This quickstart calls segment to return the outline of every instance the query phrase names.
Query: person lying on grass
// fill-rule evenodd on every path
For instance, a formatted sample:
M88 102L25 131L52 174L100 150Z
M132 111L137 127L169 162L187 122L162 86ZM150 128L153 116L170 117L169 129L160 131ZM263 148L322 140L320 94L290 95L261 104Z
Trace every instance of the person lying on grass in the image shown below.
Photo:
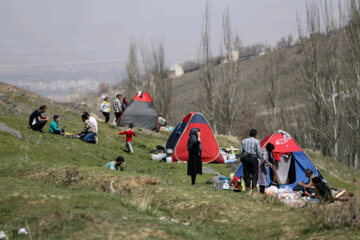
M120 156L114 161L108 162L105 166L105 168L107 168L111 170L118 170L123 171L125 162L124 158L121 156Z
M59 124L60 117L58 115L54 115L53 119L55 119L51 123L49 127L49 132L55 134L64 134L64 129L60 129L58 124Z

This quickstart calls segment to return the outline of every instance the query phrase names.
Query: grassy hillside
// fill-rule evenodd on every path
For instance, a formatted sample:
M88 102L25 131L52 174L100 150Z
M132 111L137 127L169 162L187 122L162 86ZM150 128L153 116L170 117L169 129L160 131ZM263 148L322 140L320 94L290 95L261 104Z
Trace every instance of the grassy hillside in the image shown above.
M165 145L168 135L163 133L159 134L135 129L138 136L134 139L134 156L125 152L125 138L117 135L118 129L99 122L99 145L87 144L77 139L70 139L45 133L35 132L27 128L28 115L41 104L48 104L48 115L56 113L60 115L62 124L69 133L83 129L79 114L87 107L74 105L61 105L12 86L0 83L0 92L4 94L17 105L14 109L1 102L0 109L0 121L22 132L26 137L22 140L0 131L0 231L4 231L12 239L211 239L356 239L359 235L359 227L349 227L339 224L331 228L321 225L312 208L290 208L271 198L262 196L215 190L205 181L213 175L204 174L197 179L198 186L190 186L190 179L186 174L186 164L155 162L150 160L149 151L159 144ZM309 151L307 152L319 167L331 186L354 190L353 178L359 182L360 174L343 166L331 159L325 158L316 153ZM125 172L117 172L104 169L104 164L115 159L119 154L126 158ZM209 165L226 176L230 173L223 164ZM220 145L236 145L235 139L219 137ZM16 231L23 226L30 230L30 236L17 236Z
M251 106L259 112L265 111L269 109L270 105L264 85L265 77L264 68L272 63L276 69L279 79L279 108L288 107L299 104L303 93L299 88L300 82L298 82L297 59L299 56L296 47L285 49L275 51L263 56L256 56L240 63L241 75L240 91L239 93L242 98L242 101ZM191 111L199 111L200 107L198 101L198 96L201 92L200 71L194 71L173 79L173 100L176 107L175 119L180 119L187 113ZM216 79L221 79L221 71L222 65L218 65L215 68Z

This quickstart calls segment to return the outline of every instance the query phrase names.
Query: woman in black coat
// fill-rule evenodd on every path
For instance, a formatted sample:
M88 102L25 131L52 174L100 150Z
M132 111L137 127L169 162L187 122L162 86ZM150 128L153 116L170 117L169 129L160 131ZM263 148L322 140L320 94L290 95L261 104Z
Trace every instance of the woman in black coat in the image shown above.
M200 129L196 128L194 128L190 130L188 142L188 146L189 156L187 174L191 176L192 185L195 185L196 175L197 174L202 174L202 170L201 151L202 151L200 139Z

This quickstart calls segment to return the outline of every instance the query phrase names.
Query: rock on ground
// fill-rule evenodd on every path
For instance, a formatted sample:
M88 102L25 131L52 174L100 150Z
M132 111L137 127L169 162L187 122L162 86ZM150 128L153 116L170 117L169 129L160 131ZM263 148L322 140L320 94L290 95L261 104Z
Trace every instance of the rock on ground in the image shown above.
M212 184L213 184L220 181L219 179L220 177L224 177L224 176L220 174L218 175L208 179L207 182L207 183Z
M202 172L207 174L211 174L217 175L221 174L212 168L208 166L206 166L202 168Z
M2 93L0 93L0 101L5 102L7 104L8 104L9 107L13 107L13 109L16 105L14 102L10 101L6 95Z
M8 133L20 139L23 139L24 137L24 135L20 132L10 127L5 124L0 122L0 132L3 132Z

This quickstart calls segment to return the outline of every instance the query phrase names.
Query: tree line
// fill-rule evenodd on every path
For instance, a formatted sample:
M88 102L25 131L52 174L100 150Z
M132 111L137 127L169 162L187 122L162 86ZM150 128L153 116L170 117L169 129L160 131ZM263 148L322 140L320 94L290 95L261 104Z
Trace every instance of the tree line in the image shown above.
M350 166L359 168L360 114L360 0L347 0L345 4L334 6L330 1L308 2L306 9L306 25L302 26L298 20L299 39L295 42L292 36L281 38L277 44L276 49L285 49L296 46L297 50L296 74L299 78L299 91L303 92L302 97L298 101L297 106L293 106L294 111L284 112L284 104L280 102L281 89L283 78L283 69L276 63L284 60L281 51L273 51L269 55L259 77L258 87L262 93L260 97L265 98L271 114L266 119L254 120L256 110L249 101L250 89L243 87L246 77L243 73L243 61L234 61L231 56L234 51L243 53L250 50L243 46L239 35L234 33L231 26L231 18L228 8L224 11L222 19L222 41L220 49L221 56L226 59L226 64L216 64L217 57L213 57L210 18L211 7L208 3L205 8L201 32L201 39L199 60L185 63L188 69L198 69L200 86L197 96L198 108L206 115L214 133L223 134L241 135L239 128L245 128L255 127L269 132L278 129L288 130L302 145L320 151L325 155L332 157ZM170 115L174 108L172 101L172 82L166 74L164 45L161 41L156 41L148 48L134 40L130 45L126 68L126 78L123 83L125 90L130 97L140 89L146 89L153 97L155 104L160 112L166 115ZM272 49L265 45L252 47L255 52L265 51L269 53ZM239 122L239 116L246 120Z

